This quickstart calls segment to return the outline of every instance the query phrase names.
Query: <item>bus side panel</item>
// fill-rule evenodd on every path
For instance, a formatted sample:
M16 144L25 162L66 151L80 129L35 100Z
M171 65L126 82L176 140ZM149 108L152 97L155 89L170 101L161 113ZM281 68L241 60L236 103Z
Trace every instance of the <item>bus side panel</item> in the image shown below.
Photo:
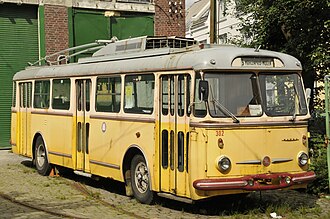
M72 155L72 135L73 137L72 128L72 122L73 118L72 116L52 115L34 114L31 120L33 134L40 133L42 136L45 144L47 148L49 162L58 165L73 168Z
M136 146L142 150L149 168L150 177L153 177L153 164L154 146L154 123L147 123L141 122L129 121L108 120L102 119L91 119L90 148L90 159L91 173L105 177L109 177L123 182L124 180L122 173L122 164L125 154L130 146Z

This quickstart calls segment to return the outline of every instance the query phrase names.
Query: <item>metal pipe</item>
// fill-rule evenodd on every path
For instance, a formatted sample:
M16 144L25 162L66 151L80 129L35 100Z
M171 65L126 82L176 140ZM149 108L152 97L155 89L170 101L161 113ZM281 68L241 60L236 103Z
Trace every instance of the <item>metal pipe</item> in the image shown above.
M329 91L330 75L326 75L324 79L325 85L325 101L326 119L326 136L327 152L327 156L328 174L329 191L330 193L330 146L329 142L330 134L330 129L329 124L330 120L329 116L330 111L329 106Z
M216 5L216 1L218 0L210 0L210 43L213 44L217 42L216 37L217 39L216 35L217 31L216 30L216 22L217 18L216 13L217 15Z

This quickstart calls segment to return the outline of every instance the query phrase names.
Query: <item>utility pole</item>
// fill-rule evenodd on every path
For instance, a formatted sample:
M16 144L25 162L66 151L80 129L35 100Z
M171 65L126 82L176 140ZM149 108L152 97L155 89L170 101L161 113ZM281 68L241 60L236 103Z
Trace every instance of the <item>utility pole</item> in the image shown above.
M217 24L216 26L217 20L217 12L216 1L218 0L210 0L210 43L213 44L217 42L217 29L216 31Z

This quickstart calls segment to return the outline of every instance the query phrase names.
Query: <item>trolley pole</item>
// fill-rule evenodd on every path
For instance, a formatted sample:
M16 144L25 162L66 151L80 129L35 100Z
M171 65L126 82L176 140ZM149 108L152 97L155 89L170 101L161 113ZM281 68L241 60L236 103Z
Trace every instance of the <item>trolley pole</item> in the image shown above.
M329 97L330 99L329 91L330 75L326 75L324 79L325 85L325 101L326 119L326 137L325 137L327 149L327 158L328 172L329 194L330 192L330 147L329 143L330 135L330 123L329 125L330 119L330 114Z

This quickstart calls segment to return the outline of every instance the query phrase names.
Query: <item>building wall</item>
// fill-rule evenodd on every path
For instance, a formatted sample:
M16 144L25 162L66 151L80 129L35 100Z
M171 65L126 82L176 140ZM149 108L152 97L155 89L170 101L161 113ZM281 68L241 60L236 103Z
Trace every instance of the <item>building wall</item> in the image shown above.
M154 0L155 8L155 16L154 20L155 30L155 35L158 36L177 36L184 37L185 35L185 0Z
M0 31L4 39L9 40L19 37L24 37L24 40L14 40L14 43L21 43L21 45L10 45L4 40L1 41L3 46L8 44L10 52L10 57L22 56L26 56L26 59L20 58L13 59L12 66L8 71L4 68L0 66L0 72L8 80L1 80L0 83L3 91L6 86L6 95L3 94L5 105L0 105L0 118L8 118L6 121L0 119L0 127L2 127L0 135L0 147L9 146L10 120L10 112L12 85L12 77L16 72L25 68L28 62L38 64L37 60L46 56L68 48L75 45L75 40L80 37L73 31L75 22L73 10L86 10L92 13L98 12L103 19L107 15L106 19L117 18L118 24L123 25L117 27L116 31L118 32L126 28L124 37L144 34L149 36L153 31L155 35L164 36L179 36L184 37L185 33L185 0L129 0L125 1L109 0L7 0L1 0L0 9L7 9L5 5L10 5L15 8L12 13L17 15L13 19L21 19L20 22L34 25L33 34L16 34L13 38L9 34L13 32L13 28L6 30L2 24ZM32 8L34 18L33 22L29 19L23 19L27 8ZM5 15L8 11L4 10L0 14L0 21L3 20L10 25L12 24ZM100 33L106 28L110 29L109 25L105 25L102 30L93 32L88 29L91 34ZM27 40L30 36L34 36L34 44ZM142 32L143 28L138 27L140 24L145 26L146 31ZM23 29L26 31L32 31L31 27ZM110 30L109 36L116 35ZM9 66L4 60L2 60L2 64ZM49 61L54 61L58 57L54 57ZM2 47L0 52L6 52ZM100 37L93 34L93 38ZM6 136L1 136L5 132ZM84 25L79 26L83 29ZM133 30L132 26L136 27Z
M241 34L239 30L240 26L240 20L236 18L235 13L235 2L232 0L216 0L217 11L216 20L216 35L217 33L216 43L220 44L235 43L243 40L246 41ZM199 0L194 3L191 7L187 9L186 32L186 36L194 38L201 42L210 42L210 0ZM207 16L207 19L204 18Z
M45 33L45 41L46 55L49 55L54 53L68 48L69 46L69 42L68 19L68 10L66 6L52 5L44 5Z

